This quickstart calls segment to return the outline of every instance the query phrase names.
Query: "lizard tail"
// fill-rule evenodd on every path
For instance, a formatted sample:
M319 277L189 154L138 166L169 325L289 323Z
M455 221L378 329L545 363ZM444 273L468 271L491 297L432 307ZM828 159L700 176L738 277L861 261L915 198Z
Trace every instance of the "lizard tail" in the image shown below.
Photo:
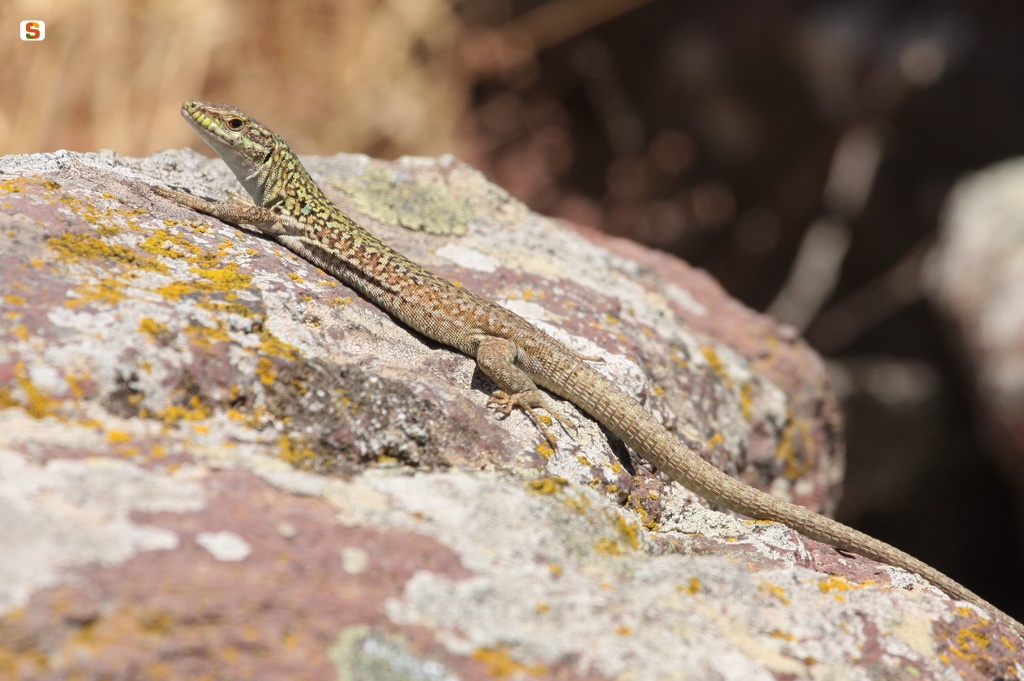
M707 462L671 433L636 401L609 380L589 367L578 366L567 379L559 393L605 425L627 445L672 479L715 504L755 519L780 522L808 537L869 558L916 573L955 599L967 601L986 610L1010 624L1015 633L1024 638L1024 626L976 594L926 563L886 543L839 522L769 494L738 481Z

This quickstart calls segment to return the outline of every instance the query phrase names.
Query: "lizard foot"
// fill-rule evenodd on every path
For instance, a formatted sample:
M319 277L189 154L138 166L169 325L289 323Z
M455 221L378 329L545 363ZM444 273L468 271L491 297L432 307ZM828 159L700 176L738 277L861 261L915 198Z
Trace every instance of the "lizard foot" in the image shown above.
M576 433L576 427L570 421L559 414L552 408L548 396L538 390L532 390L510 394L497 389L490 397L490 406L496 407L499 412L505 415L510 414L514 408L522 409L538 428L553 449L556 447L557 440L541 419L536 410L542 409L559 422L567 432Z

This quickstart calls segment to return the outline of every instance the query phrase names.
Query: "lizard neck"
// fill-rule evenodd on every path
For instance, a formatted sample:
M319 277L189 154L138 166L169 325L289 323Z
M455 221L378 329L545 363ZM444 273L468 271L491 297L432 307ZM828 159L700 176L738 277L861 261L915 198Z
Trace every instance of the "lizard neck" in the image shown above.
M266 208L279 210L296 218L301 218L309 215L311 210L320 207L324 208L331 204L295 154L286 144L282 143L275 147L268 157L259 165L257 171L246 176L236 175L256 203Z

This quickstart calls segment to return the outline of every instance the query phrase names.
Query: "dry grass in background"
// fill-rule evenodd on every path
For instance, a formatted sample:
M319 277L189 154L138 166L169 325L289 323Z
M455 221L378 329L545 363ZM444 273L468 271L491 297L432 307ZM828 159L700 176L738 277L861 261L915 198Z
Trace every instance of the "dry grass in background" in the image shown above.
M651 0L551 0L520 14L511 0L188 0L3 0L0 10L0 154L109 148L126 155L145 155L164 148L198 144L176 113L182 100L195 97L236 104L283 133L303 153L363 152L378 156L455 154L483 165L489 146L476 137L471 97L479 80L509 74L514 79L536 67L536 53L624 14ZM15 39L18 23L28 18L47 22L47 38L39 44Z
M454 57L462 26L449 0L293 0L285 3L269 0L3 0L0 9L0 153L23 153L67 149L87 151L109 148L126 155L144 155L160 149L195 144L194 136L179 118L178 109L182 100L197 97L237 104L283 132L304 154L361 151L387 156L409 152L433 154L454 150L454 130L466 106L467 82ZM41 19L46 22L46 39L41 43L24 42L14 37L20 20Z

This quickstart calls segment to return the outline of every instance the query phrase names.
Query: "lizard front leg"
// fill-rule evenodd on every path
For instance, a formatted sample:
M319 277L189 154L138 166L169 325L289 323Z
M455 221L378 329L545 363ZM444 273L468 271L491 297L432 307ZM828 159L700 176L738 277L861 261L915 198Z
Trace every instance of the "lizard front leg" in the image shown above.
M273 237L287 233L281 223L281 217L272 210L233 198L225 201L211 201L182 190L150 186L153 192L182 206L210 216L227 223L238 225L251 225L258 233Z
M504 338L489 336L480 343L476 353L476 361L481 370L495 382L500 388L491 395L490 404L497 407L500 412L507 415L515 408L522 409L540 430L552 448L556 447L557 440L538 415L537 410L542 409L561 423L567 431L575 431L574 425L554 410L549 396L540 389L524 371L515 364L517 349L513 342Z

